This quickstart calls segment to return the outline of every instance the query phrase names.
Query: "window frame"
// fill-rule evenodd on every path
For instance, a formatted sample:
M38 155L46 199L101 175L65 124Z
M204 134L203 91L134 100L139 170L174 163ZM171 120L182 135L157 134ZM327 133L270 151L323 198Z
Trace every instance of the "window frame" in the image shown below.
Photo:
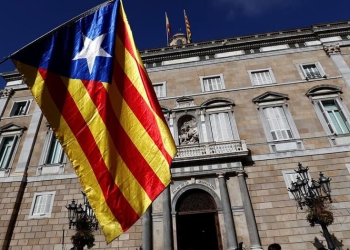
M9 167L12 165L14 158L15 153L13 153L17 150L18 144L19 136L20 135L11 133L7 133L3 135L2 135L0 139L0 163L2 163L3 158L1 154L3 149L4 143L6 139L11 137L13 138L12 145L10 150L9 155L6 161L5 166L6 167L0 168L0 170L5 171L12 168Z
M162 82L160 82L152 83L153 88L155 93L156 93L157 98L165 98L167 95L166 81ZM157 87L158 86L162 86L163 91L162 95L163 93L163 96L158 96L155 87Z
M27 115L30 109L30 108L32 101L33 100L20 100L18 101L14 101L11 108L9 115L9 117L15 117ZM19 114L15 115L14 112L15 114L17 110L17 106L21 103L26 103L24 107L24 112L22 112Z
M304 63L296 64L296 66L300 75L302 79L309 81L309 80L313 80L325 78L327 77L323 68L319 62L310 62L308 63ZM306 72L304 68L304 66L308 66L309 65L315 65L315 66L318 71L320 75L320 77L316 77L310 78L308 77Z
M317 116L324 130L328 137L330 142L332 146L339 145L343 145L350 144L350 133L335 133L336 130L333 124L327 120L327 116L322 108L323 104L321 103L324 101L333 101L339 110L345 121L346 126L350 131L350 113L347 107L342 100L340 95L342 92L340 87L331 85L319 85L310 89L306 94L309 98L313 106Z
M264 69L249 70L247 71L250 78L250 79L252 86L264 86L272 84L276 84L277 83L275 77L273 73L272 68L262 68ZM271 79L271 83L255 84L256 82L253 75L260 72L267 72L265 71L269 72L269 73Z
M317 103L325 121L331 133L335 135L341 135L350 134L350 126L349 121L346 117L345 112L342 110L344 109L338 98L334 98L336 99L322 99L317 101ZM338 121L338 124L341 130L343 130L340 134L335 123L333 119L329 116L329 114L328 110L324 107L325 102L333 102L336 109L333 110L338 110L341 117L345 125L348 132L344 132L343 133L344 129Z
M235 140L235 136L233 124L233 116L231 111L229 110L225 110L217 111L207 110L207 116L208 122L207 120L208 125L209 137L210 138L209 141L213 142L217 142L219 143L231 141ZM226 117L229 123L229 126L225 126L228 131L230 131L230 135L226 136L228 137L227 140L223 139L224 140L215 140L214 135L214 133L211 118L212 115L220 115L222 114L227 115ZM221 126L220 129L221 132L223 129ZM218 130L220 130L219 129L215 129Z
M282 170L282 174L284 179L287 190L289 197L289 198L294 200L294 197L292 193L288 191L289 188L291 188L291 181L296 182L296 179L298 175L299 174L294 171L296 170ZM311 182L312 179L310 174L308 171L308 178L310 187L312 183Z
M288 97L287 95L269 91L253 99L253 101L257 106L258 111L259 115L268 144L271 152L274 153L290 151L303 150L303 145L297 128L295 124L291 113L288 107L288 102L287 104ZM280 140L274 140L271 132L270 125L265 115L264 108L272 108L275 107L282 107L287 122L291 131L293 138L286 139Z
M204 142L214 142L214 138L210 119L210 115L224 113L228 114L228 118L230 123L231 132L233 137L231 141L240 140L237 126L234 114L233 108L235 104L232 100L224 98L212 98L201 105L202 112L201 113L202 129L204 138ZM217 141L220 143L228 141Z
M268 142L275 142L292 141L300 138L299 134L297 130L293 119L289 109L288 110L287 104L283 103L284 104L279 103L267 105L266 104L259 106L259 112L261 120L262 120L265 133L268 140ZM270 125L265 115L264 109L269 108L273 108L275 107L281 107L284 113L285 117L287 121L292 134L292 138L288 139L278 139L274 140L271 132Z
M48 163L49 156L51 151L52 144L55 143L56 143L57 138L51 128L47 132L47 134L45 140L44 145L41 156L39 161L39 165L63 165L65 162L65 154L63 149L61 145L60 144L61 149L60 156L61 161L57 163Z
M214 92L219 91L227 89L226 88L224 80L224 78L223 74L219 74L215 75L201 76L200 75L200 80L201 88L202 92ZM214 78L219 78L221 83L221 89L213 90L206 90L205 87L205 80L209 79L213 79Z
M34 195L28 217L29 219L36 218L49 218L51 217L54 200L56 192L57 191L52 191L50 192L35 192ZM50 204L47 204L47 200L45 204L45 210L47 206L48 207L48 211L44 211L44 213L38 214L34 214L34 210L36 207L37 202L37 198L41 196L49 196L51 197Z

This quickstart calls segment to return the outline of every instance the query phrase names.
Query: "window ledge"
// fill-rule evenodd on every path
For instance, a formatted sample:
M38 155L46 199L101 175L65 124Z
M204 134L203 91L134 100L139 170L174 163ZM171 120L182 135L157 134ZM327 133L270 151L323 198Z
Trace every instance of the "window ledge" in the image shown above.
M61 163L62 164L46 164L38 166L36 175L38 176L41 175L47 175L58 174L62 174L64 172L64 168L65 164Z
M332 136L331 140L334 146L337 146L346 145L350 144L350 134L344 134L342 135L338 135Z
M301 141L299 140L292 140L294 141L289 140L287 141L277 141L271 142L269 143L271 151L274 152L283 152L290 151L303 150L303 146Z

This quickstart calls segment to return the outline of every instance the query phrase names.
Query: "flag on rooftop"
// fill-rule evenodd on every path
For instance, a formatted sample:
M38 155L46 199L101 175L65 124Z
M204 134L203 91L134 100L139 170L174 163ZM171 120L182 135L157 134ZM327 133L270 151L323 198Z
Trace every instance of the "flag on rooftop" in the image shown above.
M192 36L190 26L190 24L187 16L185 10L184 11L184 16L186 28L187 38L187 40L190 44L192 41Z
M171 40L171 29L168 17L166 12L165 11L166 25L167 39L167 41L168 43L170 38Z
M152 202L170 183L170 164L176 152L176 148L152 86L135 45L121 0L107 2L75 18L52 31L10 56L56 134L73 166L94 211L108 243L130 228L150 206Z

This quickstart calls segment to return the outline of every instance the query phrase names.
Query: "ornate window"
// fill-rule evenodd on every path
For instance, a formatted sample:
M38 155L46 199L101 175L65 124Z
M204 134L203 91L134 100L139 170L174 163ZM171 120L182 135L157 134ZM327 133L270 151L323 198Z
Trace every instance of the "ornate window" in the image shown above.
M239 139L239 137L235 120L232 109L234 105L233 101L228 99L222 98L215 98L207 101L201 105L202 110L201 117L202 125L202 129L205 139L204 141L209 142L213 141L218 142L230 141Z
M272 152L285 151L295 150L302 149L302 145L299 134L297 130L290 112L287 105L288 96L284 94L281 94L273 92L267 92L253 99L253 101L258 107L259 113L266 136L269 143L270 148Z
M268 128L271 134L274 141L292 139L293 137L290 126L287 119L285 112L282 106L278 106L276 107L269 107L263 108L263 110L264 116L268 124Z
M45 163L46 164L58 164L62 163L63 159L63 150L61 145L57 138L54 136L52 136L51 143Z
M0 128L0 177L7 177L10 171L18 145L19 138L20 138L23 132L26 128L23 126L14 123L10 123Z
M15 136L5 136L1 138L0 147L0 169L5 169L8 167L11 157L13 153L13 150L16 144L17 137Z
M306 94L310 98L312 102L317 115L325 131L330 137L332 144L337 145L350 144L350 116L349 112L347 108L340 98L341 90L338 86L326 85L319 85L310 89Z
M64 171L64 167L66 159L63 149L61 145L51 128L48 129L46 137L40 160L39 161L39 166L37 170L37 175L52 174L62 173Z
M233 139L233 135L232 128L228 113L214 113L209 115L210 124L213 140L217 142L234 140Z

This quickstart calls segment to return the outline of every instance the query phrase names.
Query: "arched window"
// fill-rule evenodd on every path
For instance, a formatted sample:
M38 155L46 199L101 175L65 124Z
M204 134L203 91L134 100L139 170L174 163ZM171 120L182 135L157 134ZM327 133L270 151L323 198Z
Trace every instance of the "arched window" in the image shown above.
M215 98L207 101L202 104L201 107L205 114L206 126L208 133L208 141L221 142L226 141L230 141L239 139L235 120L233 115L232 108L234 105L233 101L228 99L222 98Z
M350 114L347 108L341 99L340 95L342 92L339 86L325 85L317 85L307 91L306 95L311 99L315 110L318 117L325 131L331 137L331 142L335 145L341 145L350 143Z

